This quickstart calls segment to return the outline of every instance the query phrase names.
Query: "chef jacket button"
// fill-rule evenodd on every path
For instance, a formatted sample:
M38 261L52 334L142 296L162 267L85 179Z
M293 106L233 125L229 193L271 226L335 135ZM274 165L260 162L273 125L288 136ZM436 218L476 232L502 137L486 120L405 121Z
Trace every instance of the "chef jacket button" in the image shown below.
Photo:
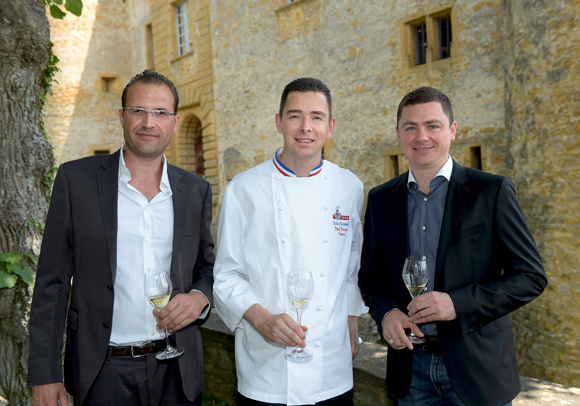
M323 310L323 306L321 305L320 304L317 308L317 310L322 311Z
M279 206L279 211L284 211L285 207L282 205Z
M325 275L325 273L323 272L319 274L321 275L319 276L324 277Z
M325 177L326 180L329 180L330 178L329 174L328 176L327 174Z
M328 210L329 208L328 204L327 206L326 204L324 207L324 210Z
M286 244L288 242L287 238L283 238L282 241L282 243Z
M324 241L324 243L328 243L329 240L326 238L322 241Z
M281 180L281 176L276 176L276 180L279 180L277 181Z
M318 342L317 341L314 345L316 346L314 347L320 347L320 343Z

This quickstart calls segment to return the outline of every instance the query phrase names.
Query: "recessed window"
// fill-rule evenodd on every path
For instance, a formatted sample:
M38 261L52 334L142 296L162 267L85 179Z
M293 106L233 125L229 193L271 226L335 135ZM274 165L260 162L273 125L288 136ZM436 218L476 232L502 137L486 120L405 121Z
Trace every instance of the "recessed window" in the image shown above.
M122 90L120 77L119 75L101 74L97 74L98 78L96 84L97 89L104 93L118 93Z
M388 162L389 168L389 172L391 176L391 178L393 178L399 175L400 173L398 161L399 159L397 155L390 155L389 158Z
M175 6L176 16L177 49L177 55L180 56L187 54L190 50L189 38L188 15L187 1L183 1Z
M145 26L146 54L147 52L147 64L148 70L153 71L155 68L154 56L153 37L153 33L152 24L150 23Z
M94 155L105 155L110 154L110 149L94 149L93 154Z
M470 167L476 169L481 170L483 169L482 160L482 156L481 147L479 146L473 146L475 147L470 147Z
M454 9L450 8L441 8L425 14L419 13L401 21L402 51L403 68L409 68L424 65L428 66L434 62L458 56L458 49L454 35L453 25L455 24Z
M101 78L102 82L102 85L101 90L104 92L112 92L114 89L115 79L117 78L109 77L103 77Z

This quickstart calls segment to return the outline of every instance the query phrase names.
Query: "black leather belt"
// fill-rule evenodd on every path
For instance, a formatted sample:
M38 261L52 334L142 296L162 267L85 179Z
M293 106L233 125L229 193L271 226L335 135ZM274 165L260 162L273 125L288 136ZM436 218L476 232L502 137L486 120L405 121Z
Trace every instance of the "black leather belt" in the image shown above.
M437 336L425 336L426 340L426 342L418 345L418 349L419 347L423 352L431 354L442 354L440 345L439 340Z
M153 352L157 352L167 347L166 340L164 339L154 341L139 343L129 346L111 346L111 356L131 356L135 358L144 356ZM171 345L175 345L175 339L174 335L170 335L169 338Z

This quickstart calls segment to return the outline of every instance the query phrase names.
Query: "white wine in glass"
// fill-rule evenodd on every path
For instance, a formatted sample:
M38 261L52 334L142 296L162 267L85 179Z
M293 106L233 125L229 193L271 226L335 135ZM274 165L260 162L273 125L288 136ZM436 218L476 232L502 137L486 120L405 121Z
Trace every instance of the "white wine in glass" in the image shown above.
M298 324L301 325L301 317L303 309L305 308L313 293L314 287L312 274L309 269L297 268L289 271L287 281L287 291L291 301L296 309L298 318ZM287 357L299 360L309 358L313 356L313 354L311 350L298 346L287 351Z
M145 293L147 298L152 305L161 311L167 304L169 302L172 291L172 285L169 272L165 270L155 270L145 274ZM177 357L184 353L184 349L179 347L172 347L169 341L166 326L165 329L165 339L168 347L155 355L158 360L165 360Z
M429 279L429 274L426 260L413 257L407 257L404 265L402 274L403 280L410 294L413 299L423 291ZM411 327L411 332L407 335L412 344L421 344L426 341L424 337L417 337Z

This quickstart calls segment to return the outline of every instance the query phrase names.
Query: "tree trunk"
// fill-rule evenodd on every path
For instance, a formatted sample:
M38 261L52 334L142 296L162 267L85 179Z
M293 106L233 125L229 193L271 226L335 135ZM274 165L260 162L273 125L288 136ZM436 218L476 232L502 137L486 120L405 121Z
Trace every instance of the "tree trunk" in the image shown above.
M51 49L49 24L44 6L37 0L0 0L0 202L0 253L13 252L39 254L41 235L39 229L27 227L27 222L32 219L44 224L47 210L45 176L54 164L52 148L41 131L40 122L41 107L40 96L44 91L42 84ZM28 319L32 289L20 279L12 289L0 289L0 396L6 398L11 406L30 405L30 396L26 381L28 369Z

